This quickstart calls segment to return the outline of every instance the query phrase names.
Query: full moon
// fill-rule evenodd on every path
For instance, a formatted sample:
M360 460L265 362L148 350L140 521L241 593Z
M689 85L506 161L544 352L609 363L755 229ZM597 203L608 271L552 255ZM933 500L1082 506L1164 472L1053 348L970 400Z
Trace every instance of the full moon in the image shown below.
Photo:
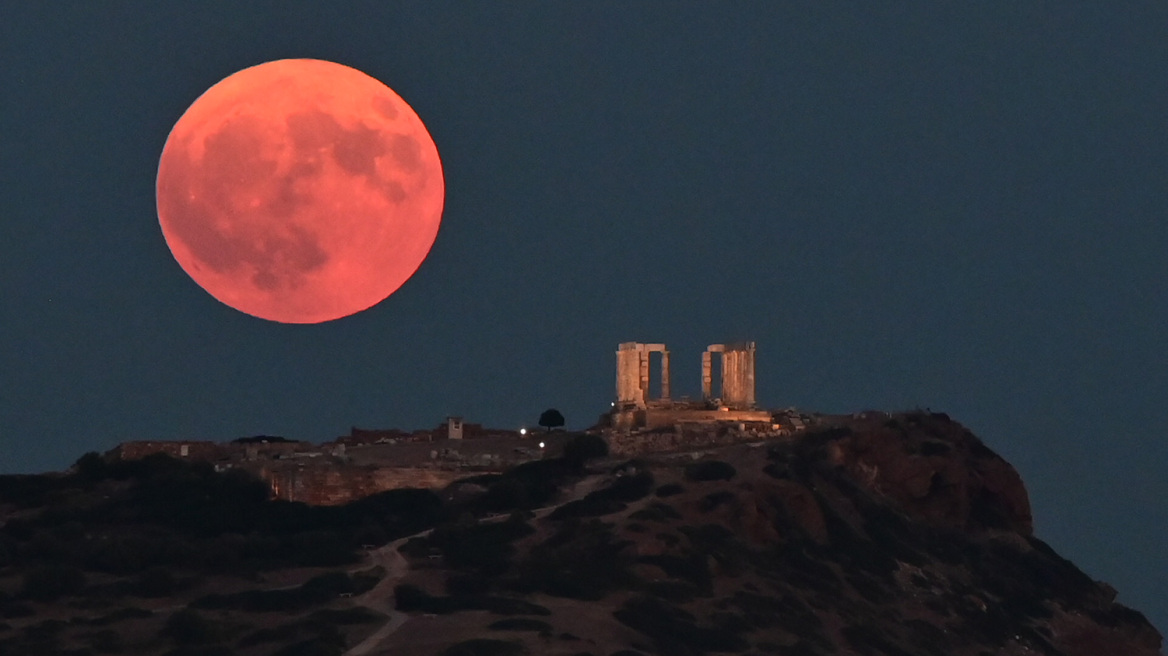
M265 63L233 73L204 92L175 123L161 154L156 187L158 217L165 240L177 262L196 283L222 303L253 316L282 323L320 323L360 312L382 301L407 282L426 257L436 237L444 204L444 182L440 159L432 138L413 109L385 84L353 68L320 60L290 59Z

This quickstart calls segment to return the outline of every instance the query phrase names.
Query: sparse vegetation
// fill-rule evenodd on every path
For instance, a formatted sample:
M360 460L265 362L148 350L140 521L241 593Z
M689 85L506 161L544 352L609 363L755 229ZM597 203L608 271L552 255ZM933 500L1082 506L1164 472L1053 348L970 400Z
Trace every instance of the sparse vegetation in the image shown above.
M567 462L577 468L582 467L589 460L606 457L609 452L607 441L598 436L584 433L573 438L565 444L562 457Z
M556 596L587 600L601 599L611 591L633 584L636 580L629 570L631 559L624 551L630 542L616 540L611 525L594 520L566 520L554 535L532 548L526 559L519 564L517 577L511 584L520 592L543 592Z
M247 612L291 612L325 604L343 594L360 594L376 585L376 578L355 576L351 577L343 572L332 572L316 576L297 588L271 590L257 589L228 594L210 594L195 600L191 604L192 608L226 610L239 610Z
M681 519L681 515L671 506L660 502L654 502L648 506L629 514L631 519L648 521L661 522L672 520Z
M709 512L723 505L733 501L737 497L733 492L726 490L721 490L711 493L702 498L699 507L702 512Z
M77 594L85 587L86 579L85 573L76 567L57 565L45 565L28 571L23 577L21 588L19 594L21 598L42 602L52 602L63 596Z
M552 629L551 625L544 621L527 618L509 618L496 621L488 625L488 629L494 630L550 632Z
M627 507L626 503L638 500L648 495L653 488L653 476L648 470L642 470L635 474L618 477L608 487L591 492L583 498L560 506L549 517L554 520L572 518L601 516L621 511Z
M472 639L455 644L443 650L440 656L524 656L529 652L522 644L514 642L488 639Z
M394 588L395 609L404 612L420 612L436 614L449 614L467 610L483 610L501 615L550 615L550 611L544 607L524 600L505 597L482 595L466 595L432 596L416 586L402 583Z
M167 621L163 630L163 634L171 639L178 645L202 645L219 641L222 637L222 631L220 626L197 611L190 609L182 609L174 613Z
M640 596L631 598L618 610L613 613L618 621L651 638L661 652L680 655L700 655L711 651L720 652L740 652L749 648L749 643L732 629L701 626L693 615L681 609L651 597Z
M349 636L364 636L387 616L338 598L370 590L387 572L379 567L346 574L365 553L362 547L433 529L400 549L418 570L396 584L397 610L444 615L476 609L507 617L493 622L470 614L465 619L516 641L477 639L450 646L444 654L521 654L520 640L553 641L569 600L627 599L614 616L649 642L604 643L577 628L558 637L599 654L665 653L687 655L740 652L813 656L839 652L940 656L962 645L1000 645L1012 640L1038 654L1066 650L1058 643L1060 607L1117 635L1147 630L1144 616L1112 603L1107 591L1025 531L1001 490L970 489L960 527L946 523L944 490L929 489L926 509L877 491L842 458L828 459L834 448L884 449L884 459L900 453L952 469L945 459L996 458L987 448L934 416L921 413L872 422L872 435L844 427L809 432L806 438L755 451L726 449L720 460L583 463L608 454L602 438L585 435L569 441L563 458L535 461L503 473L472 477L447 497L424 490L394 490L339 508L270 501L254 479L160 456L123 464L86 453L68 476L0 477L0 503L9 514L0 530L0 564L6 576L0 599L0 654L19 656L91 656L145 651L173 656L275 655L340 655ZM268 571L312 564L338 568L293 587ZM576 501L559 496L581 481L602 486ZM126 605L136 597L157 599L158 614ZM556 614L530 600L529 594L556 595ZM654 475L683 478L656 488ZM434 585L440 580L443 595L406 582ZM534 510L561 503L553 514Z
M697 482L710 481L726 481L732 479L736 474L736 469L728 463L715 460L694 463L686 467L684 471L685 476L688 480Z

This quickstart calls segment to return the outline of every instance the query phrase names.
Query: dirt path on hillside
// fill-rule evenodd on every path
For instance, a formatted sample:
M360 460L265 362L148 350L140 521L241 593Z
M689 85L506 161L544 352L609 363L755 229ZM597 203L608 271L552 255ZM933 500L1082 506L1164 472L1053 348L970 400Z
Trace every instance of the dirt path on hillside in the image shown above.
M376 586L353 600L357 603L371 608L380 602L381 609L388 605L393 595L393 589L409 571L409 563L398 549L409 540L430 535L432 528L397 540L371 552L373 562L385 568L386 574ZM365 656L380 646L383 641L401 627L410 619L407 614L391 609L388 613L387 621L373 633L343 654L343 656ZM599 483L599 478L587 477L575 484L567 496L568 500L556 505L543 507L533 511L533 520L545 517L565 503L580 498L597 487ZM479 520L484 523L505 521L510 515L503 514Z
M407 559L397 550L409 540L429 535L432 529L428 529L419 533L398 539L371 552L373 562L386 570L386 574L375 587L354 599L356 603L369 607L388 605L393 594L393 589L409 570ZM372 634L356 645L345 652L343 656L364 656L380 645L382 641L403 625L410 617L406 614L390 608L387 621Z

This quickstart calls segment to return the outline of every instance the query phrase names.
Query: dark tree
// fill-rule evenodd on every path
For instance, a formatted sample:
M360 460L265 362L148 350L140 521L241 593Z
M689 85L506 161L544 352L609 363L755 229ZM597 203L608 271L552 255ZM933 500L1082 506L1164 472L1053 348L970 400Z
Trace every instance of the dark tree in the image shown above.
M538 421L539 425L549 431L553 428L562 427L566 424L563 415L556 409L552 408L544 411L540 416Z
M596 435L585 434L574 438L565 444L563 452L563 459L576 468L581 468L586 461L596 458L602 458L608 456L608 446L604 439Z

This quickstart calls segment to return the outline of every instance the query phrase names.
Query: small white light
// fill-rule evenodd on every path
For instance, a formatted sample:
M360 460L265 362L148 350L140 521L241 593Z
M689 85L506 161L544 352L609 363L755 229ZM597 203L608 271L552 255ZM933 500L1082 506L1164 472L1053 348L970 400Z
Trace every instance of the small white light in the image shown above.
M615 402L610 402L610 406L612 407L615 407Z
M539 446L541 449L545 447L545 443L540 441Z
M526 435L527 432L525 428L521 428L519 431L519 434L522 435Z

